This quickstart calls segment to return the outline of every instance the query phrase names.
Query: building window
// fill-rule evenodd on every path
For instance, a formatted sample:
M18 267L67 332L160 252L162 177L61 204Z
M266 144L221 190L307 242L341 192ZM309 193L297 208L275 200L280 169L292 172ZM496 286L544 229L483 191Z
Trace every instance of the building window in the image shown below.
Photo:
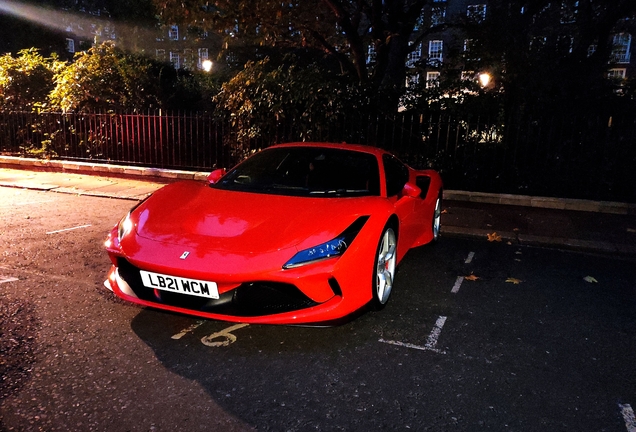
M179 53L173 52L171 50L170 55L170 63L172 63L175 68L175 69L179 69L181 65L180 66L180 61L181 61Z
M375 47L372 43L368 46L366 63L368 64L372 64L376 62L377 58L377 54L375 48Z
M483 22L486 17L486 4L478 4L474 5L467 5L467 16L472 20L476 22Z
M203 68L203 62L209 58L208 48L199 48L198 51L198 68L201 69Z
M165 61L166 57L165 49L156 49L156 58L160 60L161 61Z
M626 69L624 68L613 68L615 69L610 69L607 74L607 78L610 79L622 80L625 79L626 75Z
M429 64L437 64L443 62L443 40L430 40L429 43L428 56Z
M426 83L426 88L432 88L439 87L439 81L440 73L438 72L427 72Z
M75 53L75 46L74 39L68 38L66 38L66 50L70 53Z
M593 55L596 51L597 49L597 45L595 44L588 46L587 55L587 57L589 57Z
M563 1L561 6L560 15L560 20L561 24L567 24L576 22L576 17L578 12L579 2L580 1L568 2Z
M178 25L171 25L169 29L168 36L169 40L171 40L175 41L179 40L179 32Z
M431 26L441 25L445 22L446 8L442 6L434 6L431 10Z
M422 44L420 43L408 54L407 59L406 66L410 68L415 67L417 63L421 60L422 52ZM408 44L412 46L412 42Z
M462 71L461 74L461 81L475 81L475 72L473 71Z
M182 67L184 68L191 69L193 65L193 61L194 62L192 49L185 49L183 50L182 63Z
M417 73L416 74L408 75L406 79L406 87L409 88L414 87L418 85L420 80L420 75L421 74Z
M537 37L533 37L530 42L530 50L533 51L540 51L544 48L545 48L547 42L547 38L545 37L539 36Z
M613 40L613 47L611 56L610 61L612 63L630 63L630 57L631 35L628 33L615 34Z
M558 49L560 53L567 53L571 54L573 51L574 39L572 36L566 35L560 35L557 39Z

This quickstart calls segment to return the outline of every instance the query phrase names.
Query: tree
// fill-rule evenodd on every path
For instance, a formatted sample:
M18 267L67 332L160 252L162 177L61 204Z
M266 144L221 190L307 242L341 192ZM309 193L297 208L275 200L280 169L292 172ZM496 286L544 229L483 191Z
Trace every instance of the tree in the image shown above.
M320 136L329 123L346 114L361 110L361 106L351 102L365 100L358 87L331 75L316 63L304 64L295 56L287 56L281 65L272 65L268 58L258 62L248 62L244 69L223 85L215 100L237 131L239 144L244 145L251 139L264 136L280 141L286 141L290 139L313 140Z
M591 107L597 107L601 99L615 100L609 81L604 78L611 62L612 48L612 34L631 25L629 18L636 14L636 2L629 0L604 1L592 0L553 2L542 0L531 2L524 0L499 0L490 2L486 22L470 28L470 36L475 39L473 57L480 59L475 67L489 67L504 90L506 113L542 114L551 110L578 109L583 112Z
M114 111L119 110L138 111L153 108L189 109L204 108L200 104L203 92L211 93L210 87L215 83L207 83L186 71L176 71L169 63L161 63L140 55L127 53L120 50L111 42L105 42L84 52L77 53L73 63L58 71L54 77L55 87L50 94L51 106L66 112L71 111L99 110Z
M287 50L297 49L312 50L315 55L333 59L339 66L342 72L369 89L371 93L387 95L391 109L397 109L398 97L404 88L407 56L425 36L449 25L431 26L429 20L424 20L423 10L433 0L314 0L292 1L261 0L253 1L218 0L212 3L202 0L154 0L163 21L200 26L218 32L225 37L228 51L239 45L255 47L254 52L262 51L264 46Z
M65 63L54 58L44 58L37 49L32 48L19 51L17 58L8 53L0 57L0 108L14 110L29 110L46 106L49 94L53 88L53 76L65 67Z

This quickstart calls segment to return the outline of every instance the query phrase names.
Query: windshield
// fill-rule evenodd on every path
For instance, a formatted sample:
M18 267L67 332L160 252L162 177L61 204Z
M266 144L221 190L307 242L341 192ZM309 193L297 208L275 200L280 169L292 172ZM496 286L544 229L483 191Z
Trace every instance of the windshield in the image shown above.
M227 174L217 183L210 186L217 188L231 190L299 196L378 196L380 193L378 164L375 156L367 153L340 149L306 146L308 147L286 147L266 149L248 159Z

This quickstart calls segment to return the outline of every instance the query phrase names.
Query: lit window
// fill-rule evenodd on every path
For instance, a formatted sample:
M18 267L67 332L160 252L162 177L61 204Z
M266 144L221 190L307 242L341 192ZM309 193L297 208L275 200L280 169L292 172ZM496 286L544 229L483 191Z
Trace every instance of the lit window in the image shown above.
M615 63L630 63L630 57L631 35L628 33L615 34L613 40L613 47L610 62Z
M612 79L621 80L625 79L626 75L626 69L624 68L617 68L613 69L610 69L607 74L607 78Z
M413 75L408 75L406 79L406 87L409 88L417 86L419 83L420 78L420 74L411 74Z
M473 71L462 71L461 74L461 80L464 81L474 81L475 79L475 72Z
M179 53L173 52L171 50L170 55L170 61L176 69L179 69L180 67L180 57Z
M69 38L67 38L66 41L66 48L69 53L75 53L75 44L73 39Z
M471 19L477 22L481 22L485 20L486 16L486 4L478 4L476 5L467 5L467 16Z
M207 60L208 60L209 57L208 48L199 48L198 51L198 68L201 69L203 68L203 62Z
M407 59L406 66L410 68L415 67L416 63L420 61L421 60L422 52L422 44L420 43L408 54ZM412 46L412 43L408 44Z
M179 30L177 25L171 25L169 29L169 33L168 35L169 39L175 41L179 40Z
M443 60L443 40L430 40L429 43L428 55L429 63L441 63Z
M431 26L441 25L445 22L446 8L441 6L436 6L431 8Z
M375 51L375 46L371 43L368 47L367 54L367 58L366 60L367 64L371 64L376 62L377 56L376 49Z
M576 17L578 12L579 2L580 1L568 2L563 1L561 6L560 15L560 22L563 24L567 24L576 22Z
M426 83L426 88L431 88L438 87L439 85L439 81L440 73L438 72L427 72Z

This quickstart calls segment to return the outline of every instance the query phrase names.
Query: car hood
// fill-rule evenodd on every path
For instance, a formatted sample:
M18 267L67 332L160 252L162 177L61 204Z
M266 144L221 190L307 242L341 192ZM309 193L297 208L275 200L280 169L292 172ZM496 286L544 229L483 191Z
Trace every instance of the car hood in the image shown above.
M330 240L340 234L358 217L366 213L367 204L378 197L346 198L310 198L220 190L199 182L185 181L169 185L158 191L134 211L133 218L138 236L156 241L209 250L257 254L286 249L293 247L300 249Z

